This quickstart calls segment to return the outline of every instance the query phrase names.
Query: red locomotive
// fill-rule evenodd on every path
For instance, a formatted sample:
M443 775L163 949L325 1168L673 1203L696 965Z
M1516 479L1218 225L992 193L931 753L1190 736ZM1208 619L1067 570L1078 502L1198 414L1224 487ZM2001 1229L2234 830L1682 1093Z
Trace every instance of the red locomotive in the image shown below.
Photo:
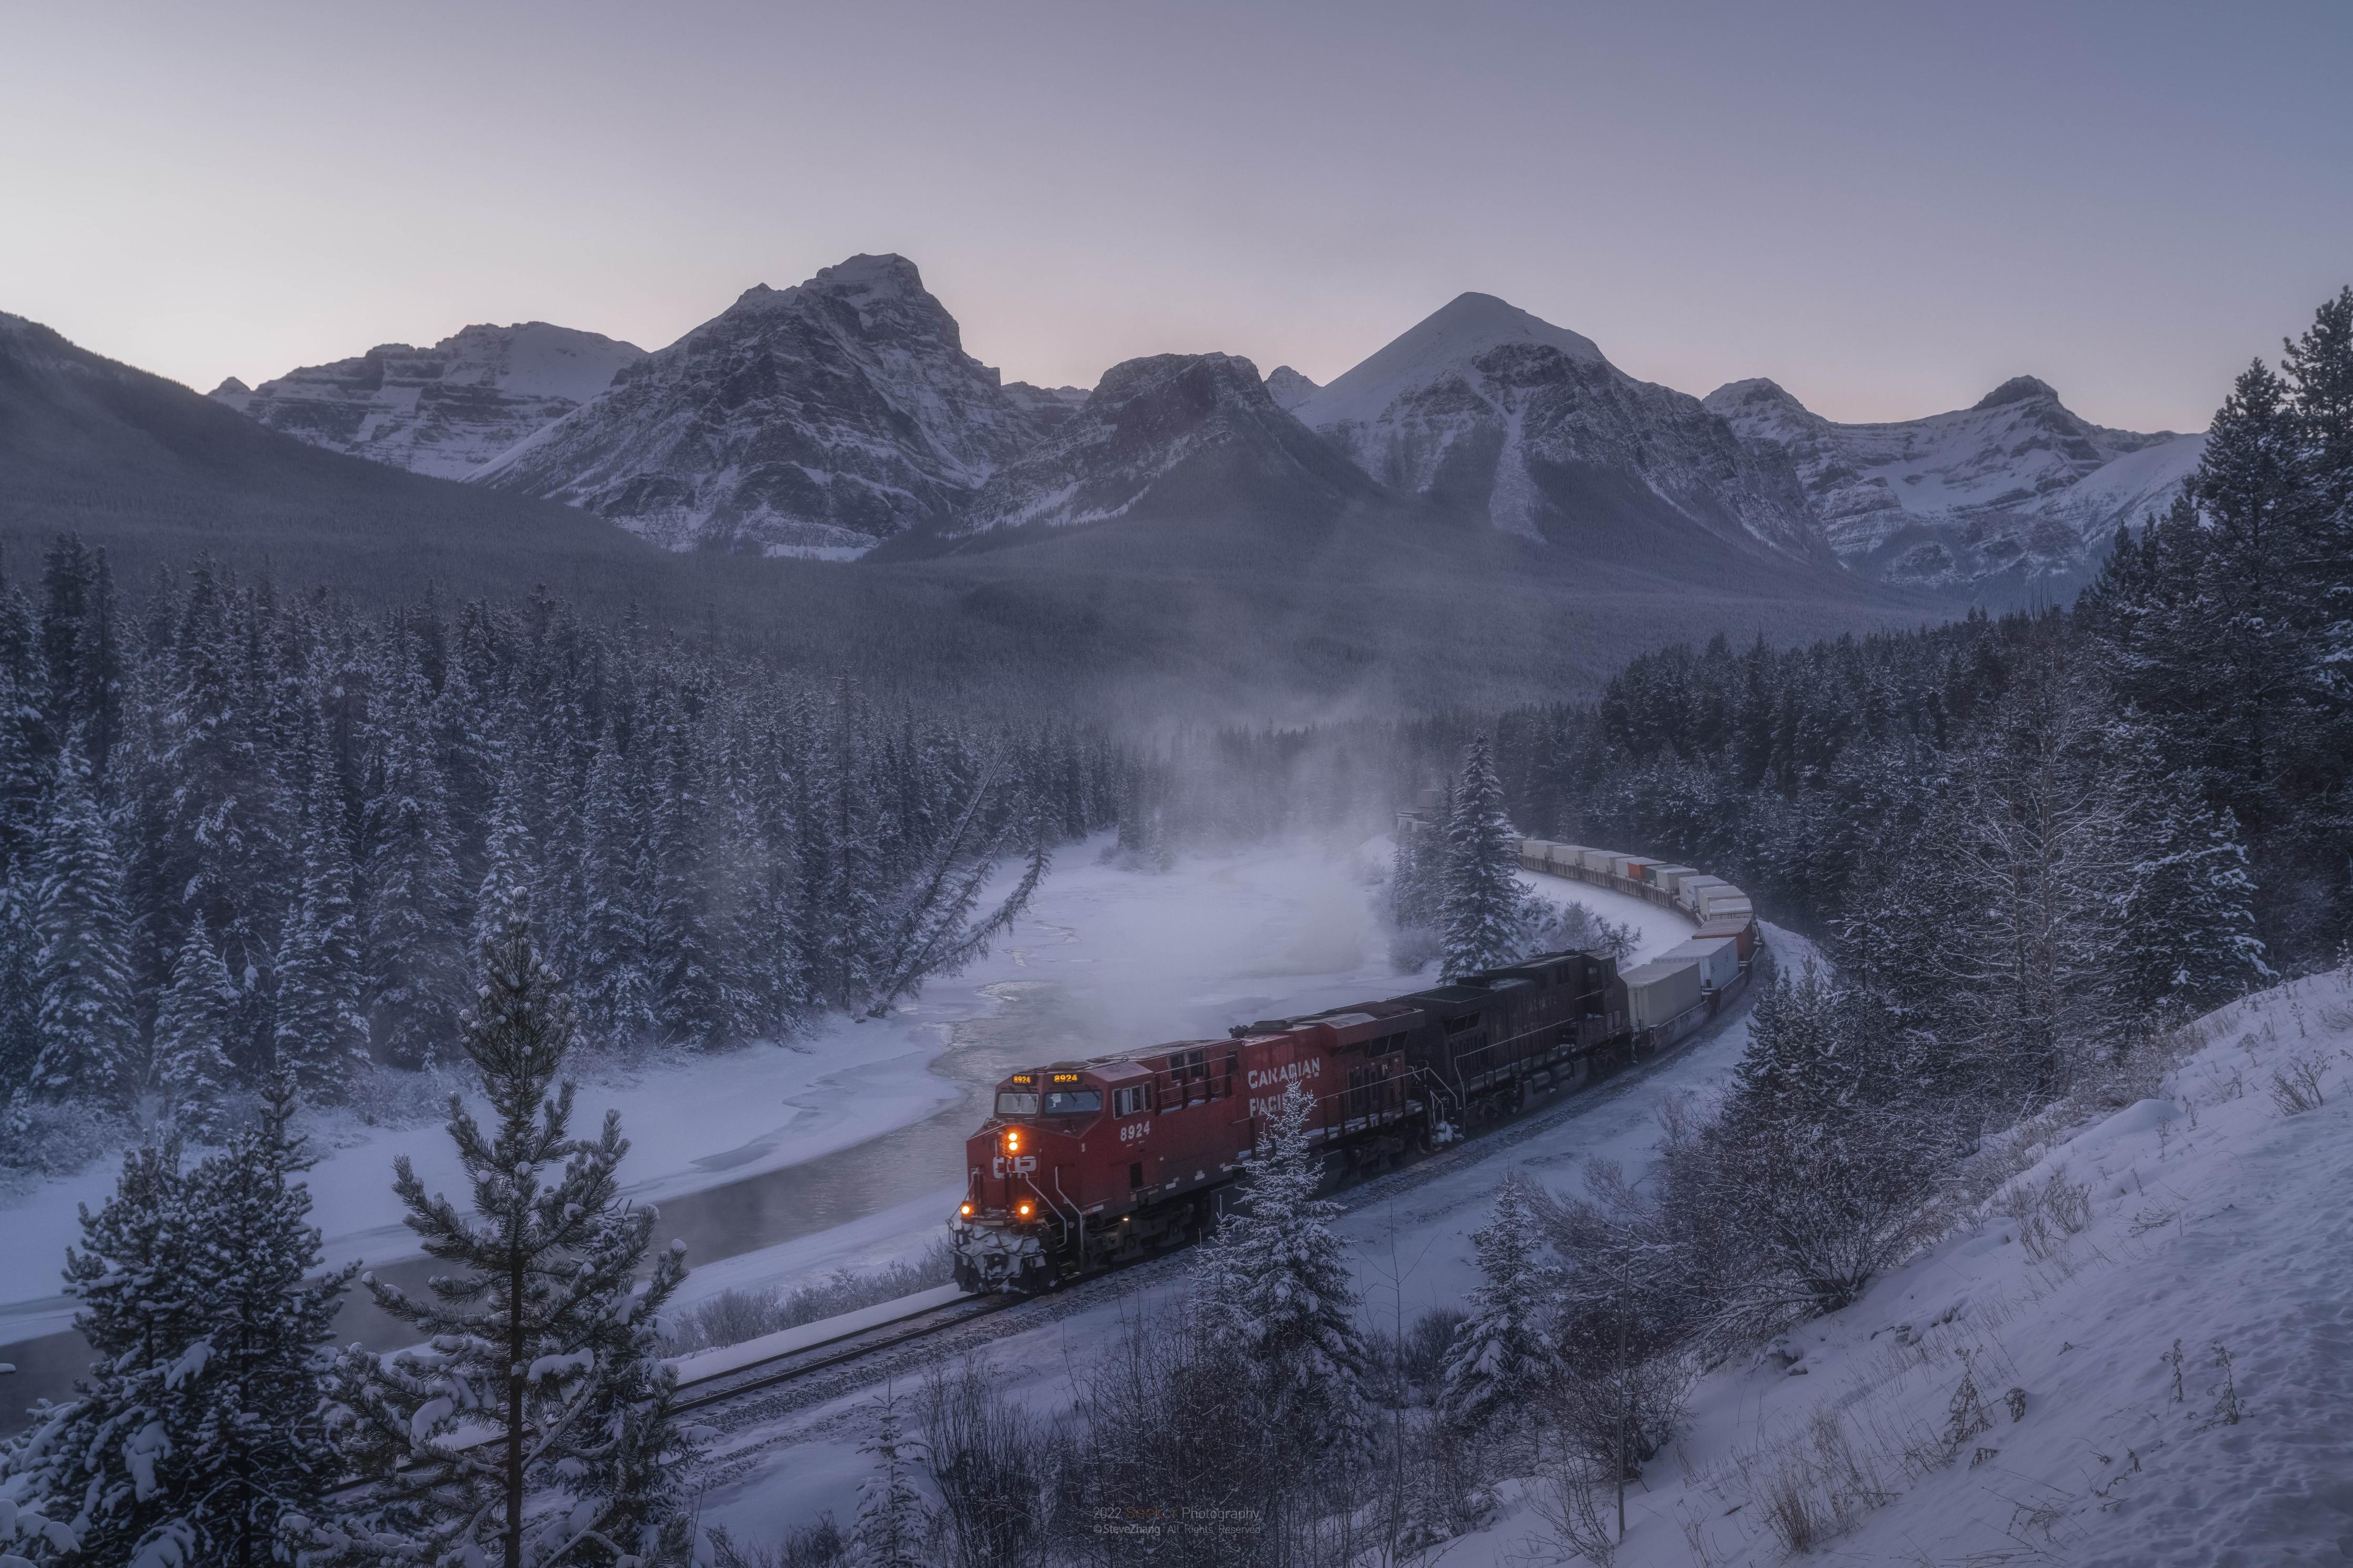
M967 1194L953 1221L959 1284L968 1290L1036 1290L1108 1264L1193 1239L1207 1226L1261 1135L1271 1103L1295 1081L1314 1101L1310 1135L1324 1147L1333 1175L1383 1165L1412 1147L1427 1148L1522 1107L1531 1094L1578 1085L1595 1067L1630 1058L1633 1047L1625 985L1607 957L1565 952L1403 996L1236 1027L1228 1039L1187 1041L1012 1074L997 1087L993 1115L967 1142Z

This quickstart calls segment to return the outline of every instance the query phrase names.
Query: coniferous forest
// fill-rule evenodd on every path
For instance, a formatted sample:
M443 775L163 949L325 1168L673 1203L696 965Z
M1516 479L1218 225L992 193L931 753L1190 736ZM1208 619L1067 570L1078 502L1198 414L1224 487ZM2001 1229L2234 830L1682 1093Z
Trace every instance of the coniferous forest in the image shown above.
M584 1036L602 1045L704 1047L786 1034L819 1012L885 1008L972 954L1019 907L1054 845L1109 822L1122 773L1101 733L1068 723L958 720L877 702L849 683L814 684L637 624L598 626L546 595L518 605L418 603L396 614L361 615L322 594L299 597L201 561L132 596L112 580L105 555L62 536L26 579L0 585L0 1077L14 1146L0 1161L38 1165L56 1107L153 1110L198 1135L284 1068L308 1101L333 1102L373 1068L424 1068L455 1047L488 887L530 889L546 948L578 999Z

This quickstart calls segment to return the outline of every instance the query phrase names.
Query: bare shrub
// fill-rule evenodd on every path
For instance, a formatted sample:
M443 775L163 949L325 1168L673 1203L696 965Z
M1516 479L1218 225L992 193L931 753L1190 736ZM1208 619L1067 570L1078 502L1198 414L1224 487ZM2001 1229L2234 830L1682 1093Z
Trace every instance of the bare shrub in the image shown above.
M847 1568L850 1544L828 1513L822 1513L814 1523L791 1530L776 1546L766 1547L735 1542L724 1528L712 1528L710 1534L716 1568Z
M759 1290L727 1290L681 1312L675 1321L671 1353L681 1354L734 1344L879 1304L952 1282L955 1255L947 1241L940 1237L917 1259L904 1259L865 1272L842 1268L811 1284Z
M1561 1548L1583 1557L1599 1568L1609 1568L1619 1545L1606 1500L1613 1486L1606 1469L1598 1469L1586 1456L1574 1453L1555 1453L1541 1468L1530 1494L1533 1508Z
M2055 1167L2040 1185L2016 1185L2004 1194L1996 1211L2016 1223L2020 1242L2037 1262L2047 1258L2062 1237L2078 1234L2089 1225L2092 1216L2088 1184L2069 1183L2064 1165Z
M1008 1402L982 1363L971 1357L955 1363L934 1363L926 1373L919 1408L932 1478L943 1501L934 1525L940 1560L948 1568L1022 1568L1045 1562L1053 1498L1054 1443L1034 1416Z
M2327 1058L2320 1053L2289 1055L2283 1068L2273 1073L2270 1081L2270 1094L2283 1115L2291 1116L2319 1108L2324 1102L2320 1075Z

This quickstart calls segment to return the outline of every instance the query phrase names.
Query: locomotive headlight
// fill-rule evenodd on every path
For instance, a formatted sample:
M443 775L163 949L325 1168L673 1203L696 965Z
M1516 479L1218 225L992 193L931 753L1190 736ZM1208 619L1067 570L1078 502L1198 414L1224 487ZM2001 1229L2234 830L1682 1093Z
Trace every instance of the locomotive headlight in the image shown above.
M1017 1206L1017 1215L1021 1218L1025 1219L1030 1216L1033 1205L1029 1201L1022 1201Z
M1022 1143L1022 1132L1018 1128L1011 1128L1005 1132L1005 1147L1008 1153L1017 1153L1020 1151Z
M975 1211L975 1206L972 1203L967 1201L960 1205L960 1215L965 1217L972 1215Z

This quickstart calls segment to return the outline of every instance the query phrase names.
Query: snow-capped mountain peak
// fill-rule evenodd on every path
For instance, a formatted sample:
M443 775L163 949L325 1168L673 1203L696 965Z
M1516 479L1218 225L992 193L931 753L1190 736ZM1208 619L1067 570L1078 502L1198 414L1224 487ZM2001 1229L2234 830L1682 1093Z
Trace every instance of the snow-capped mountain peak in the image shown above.
M1297 409L1303 420L1317 428L1377 418L1400 394L1469 370L1482 355L1500 347L1525 344L1554 349L1580 364L1606 366L1608 362L1592 340L1546 321L1492 295L1466 291L1337 378Z
M644 354L635 344L543 321L507 325L474 324L425 349L404 343L379 344L357 358L300 368L250 389L239 378L228 377L210 395L260 423L320 447L441 478L463 479L503 451L605 390L620 369Z
M630 368L604 395L487 466L479 481L583 506L673 549L713 545L782 553L852 557L912 525L945 520L1001 464L1070 415L1075 397L1064 392L1005 388L997 373L965 353L957 324L905 257L859 255L783 290L755 285L720 315Z
M1288 412L1293 411L1322 390L1317 384L1288 364L1278 366L1266 376L1265 383L1270 396L1277 406Z
M1743 443L1724 421L1685 395L1627 376L1611 365L1594 342L1489 295L1467 292L1422 321L1298 406L1297 416L1341 445L1364 471L1393 487L1418 493L1451 495L1482 507L1496 528L1534 540L1579 539L1590 549L1600 531L1695 526L1719 538L1754 542L1783 554L1818 559L1820 543L1786 458Z
M2166 432L2144 434L2094 426L2067 409L2051 385L2029 374L2004 382L1968 408L1906 421L1841 425L1814 413L1774 382L1759 379L1728 383L1704 400L1746 438L1785 452L1793 463L1835 552L1856 569L1900 582L1958 586L2008 573L2031 577L2079 575L2120 523L2132 523L2168 504L2202 454L2203 437Z

